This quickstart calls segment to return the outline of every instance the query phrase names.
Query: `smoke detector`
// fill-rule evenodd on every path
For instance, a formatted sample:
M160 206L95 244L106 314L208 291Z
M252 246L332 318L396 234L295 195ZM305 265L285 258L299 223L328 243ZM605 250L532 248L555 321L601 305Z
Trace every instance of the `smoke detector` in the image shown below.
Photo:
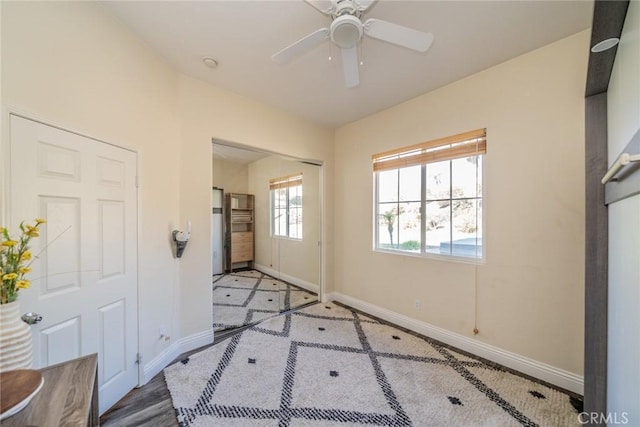
M217 68L218 64L218 63L214 58L210 57L204 57L202 60L203 64L209 68L213 69Z

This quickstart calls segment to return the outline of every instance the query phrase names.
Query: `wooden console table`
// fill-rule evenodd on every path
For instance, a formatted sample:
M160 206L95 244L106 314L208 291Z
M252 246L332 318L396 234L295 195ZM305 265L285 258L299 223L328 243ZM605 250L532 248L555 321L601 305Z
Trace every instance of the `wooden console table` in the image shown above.
M43 387L26 407L16 414L2 421L2 427L25 426L51 427L66 426L99 426L97 366L97 354L82 357L47 367L40 370L45 381Z

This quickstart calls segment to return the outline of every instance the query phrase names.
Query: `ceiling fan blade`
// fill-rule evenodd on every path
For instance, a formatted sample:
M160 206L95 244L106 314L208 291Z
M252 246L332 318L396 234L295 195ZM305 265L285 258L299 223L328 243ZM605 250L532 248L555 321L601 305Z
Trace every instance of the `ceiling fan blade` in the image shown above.
M342 59L344 72L345 84L347 88L357 87L359 84L358 53L357 46L350 48L345 48L341 49L342 53Z
M364 24L364 33L373 38L388 42L396 45L420 52L426 52L432 43L434 38L431 33L426 33L413 29L385 21L376 19L368 19Z
M363 13L369 10L378 0L354 0L354 2L358 11L363 12Z
M322 13L326 15L331 15L335 10L335 5L333 1L329 0L303 0L308 4L316 9Z
M279 64L284 64L290 61L295 57L311 50L329 38L329 28L322 28L310 34L288 46L276 53L272 57L273 61Z

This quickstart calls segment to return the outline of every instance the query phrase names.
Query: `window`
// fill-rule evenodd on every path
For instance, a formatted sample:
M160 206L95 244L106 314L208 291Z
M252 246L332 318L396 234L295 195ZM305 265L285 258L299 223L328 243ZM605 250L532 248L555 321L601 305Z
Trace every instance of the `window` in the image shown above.
M483 156L486 152L486 128L373 155L373 167L376 189L375 212L375 250L408 253L426 256L437 255L479 259L483 259L482 230L482 166Z
M271 207L271 224L272 236L286 237L294 239L302 239L302 211L303 207L302 202L302 173L273 179L270 180Z

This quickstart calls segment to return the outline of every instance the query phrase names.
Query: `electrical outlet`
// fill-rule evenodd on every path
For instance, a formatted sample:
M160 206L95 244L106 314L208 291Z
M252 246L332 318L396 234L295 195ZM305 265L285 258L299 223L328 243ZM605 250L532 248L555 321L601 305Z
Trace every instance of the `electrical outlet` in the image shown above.
M421 311L422 309L422 304L420 300L415 300L415 310L417 311Z

